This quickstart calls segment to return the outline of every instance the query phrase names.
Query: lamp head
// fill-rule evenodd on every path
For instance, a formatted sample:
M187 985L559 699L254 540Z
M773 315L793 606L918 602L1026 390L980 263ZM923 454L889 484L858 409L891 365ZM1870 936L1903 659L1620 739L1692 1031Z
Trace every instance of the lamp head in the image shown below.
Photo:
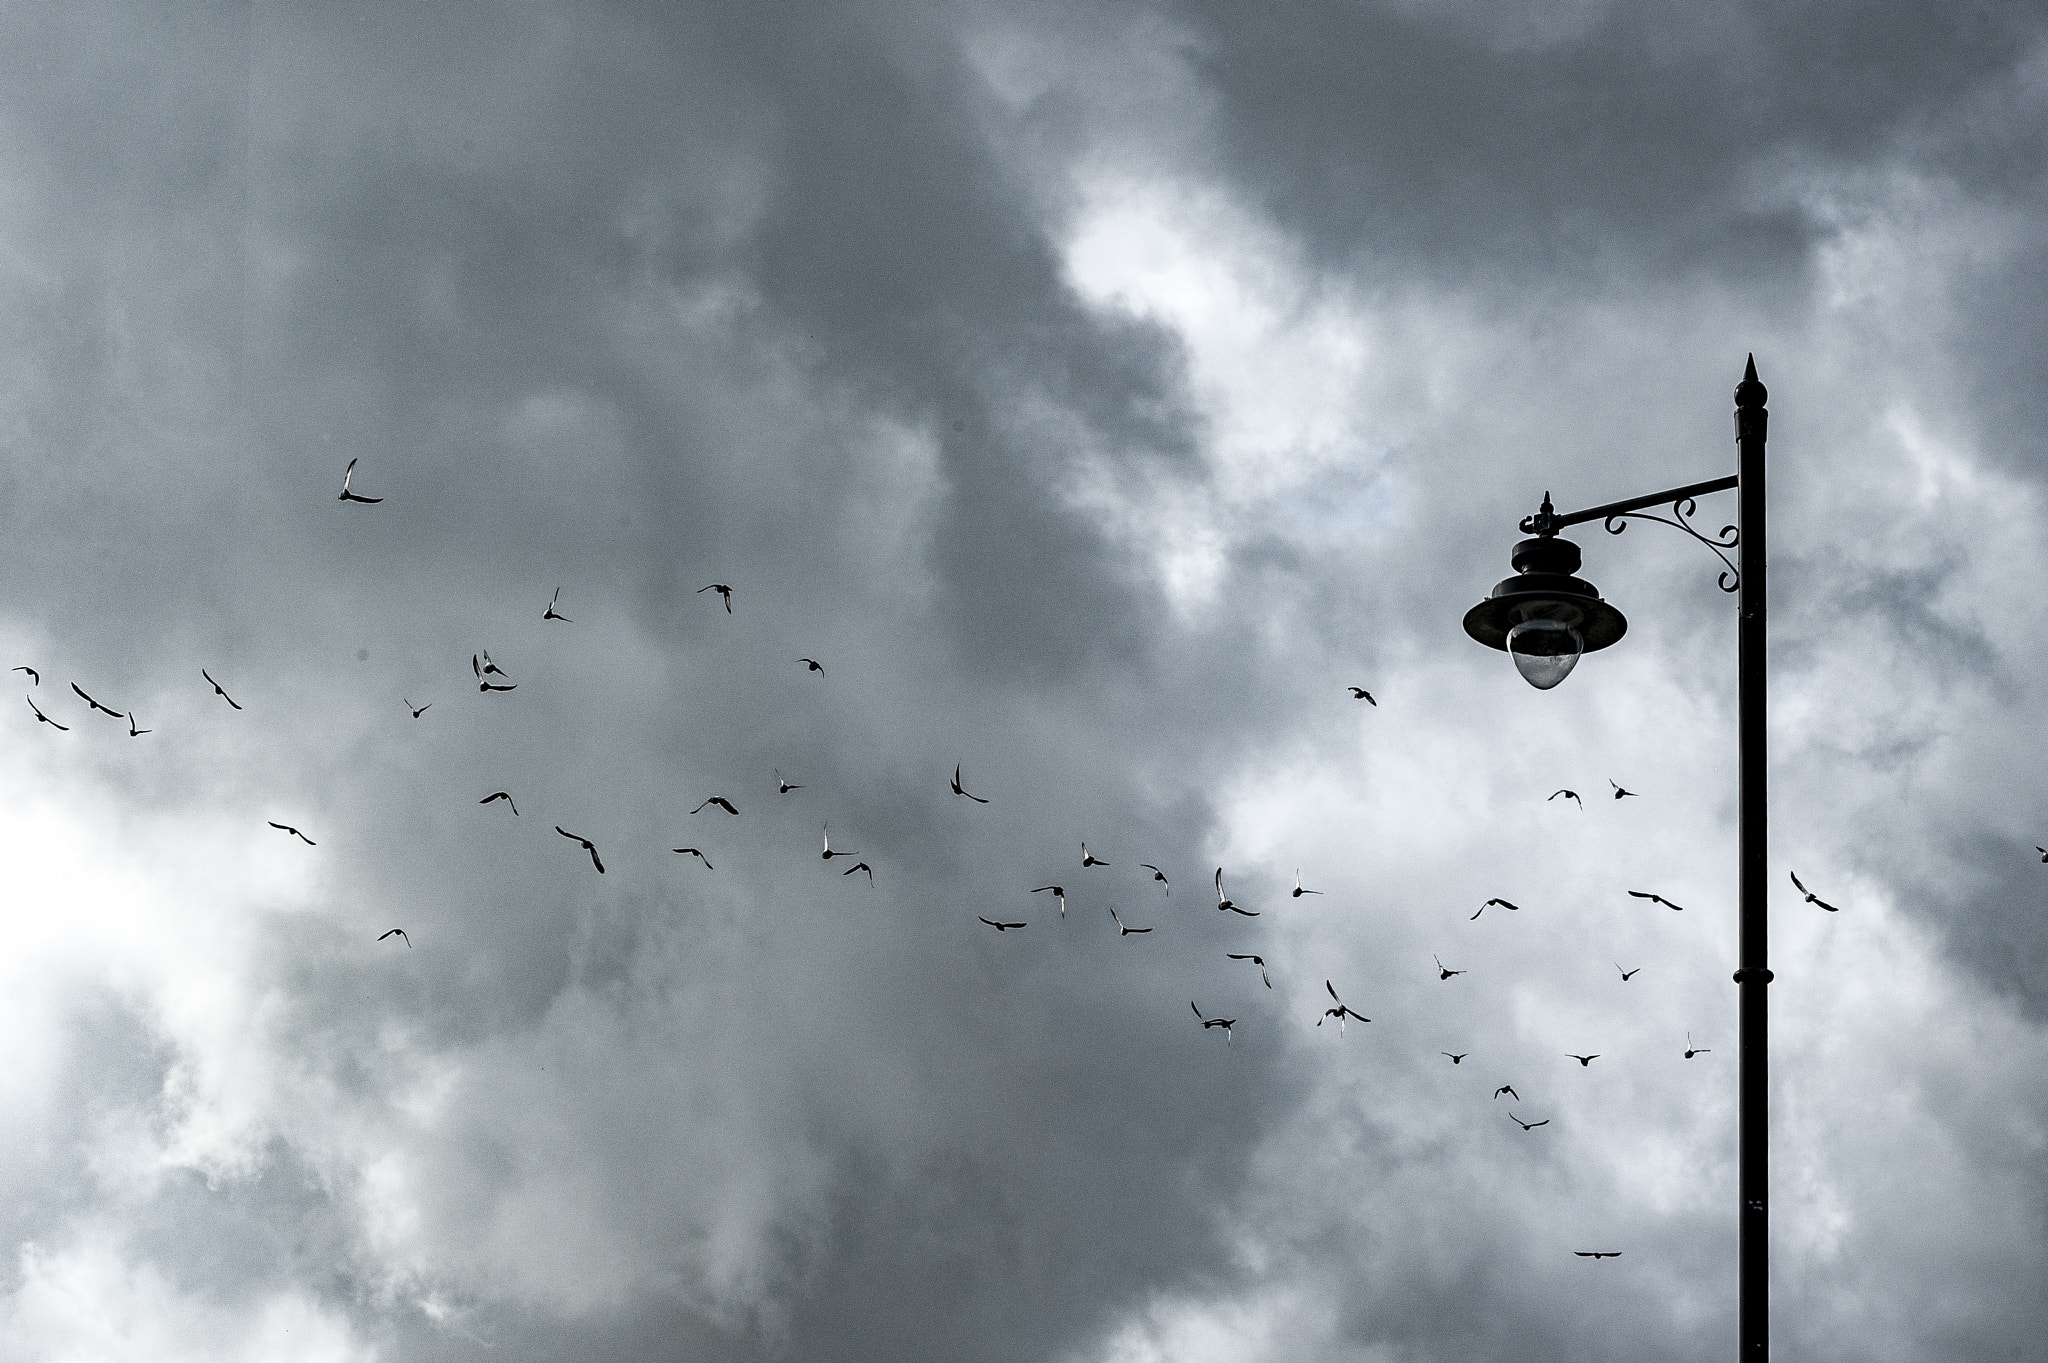
M1516 574L1499 582L1487 598L1467 612L1463 622L1466 632L1479 643L1510 653L1520 674L1539 690L1554 687L1569 674L1582 654L1604 648L1618 641L1626 631L1626 620L1618 610L1601 599L1594 585L1575 576L1582 562L1578 545L1556 537L1548 493L1541 512L1524 526L1540 533L1517 544L1510 558Z

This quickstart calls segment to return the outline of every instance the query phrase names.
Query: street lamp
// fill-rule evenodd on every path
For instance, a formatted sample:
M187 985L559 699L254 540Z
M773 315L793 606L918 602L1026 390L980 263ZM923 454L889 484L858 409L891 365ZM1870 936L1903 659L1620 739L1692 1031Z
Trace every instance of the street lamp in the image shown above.
M1715 552L1725 566L1718 585L1738 596L1739 901L1739 1140L1738 1363L1765 1363L1768 1358L1767 1017L1767 904L1765 693L1765 458L1768 398L1751 356L1734 394L1737 453L1736 474L1560 515L1546 494L1538 512L1520 522L1524 538L1511 554L1515 573L1463 617L1465 631L1478 642L1509 653L1522 676L1540 690L1555 687L1586 653L1610 646L1626 633L1626 619L1577 574L1582 559L1577 545L1556 536L1566 526L1600 519L1609 533L1620 534L1629 519L1648 519L1680 529ZM1737 522L1709 537L1691 526L1698 496L1730 489L1737 490ZM1643 510L1668 504L1669 518Z

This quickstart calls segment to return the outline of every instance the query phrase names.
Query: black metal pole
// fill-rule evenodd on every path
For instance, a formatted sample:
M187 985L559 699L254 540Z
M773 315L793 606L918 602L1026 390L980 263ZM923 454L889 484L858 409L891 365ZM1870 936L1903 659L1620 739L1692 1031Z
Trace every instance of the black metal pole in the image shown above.
M1768 1186L1768 967L1766 761L1766 486L1767 388L1757 379L1753 355L1734 394L1738 452L1738 516L1740 528L1738 658L1739 766L1739 986L1739 1234L1738 1363L1766 1363L1769 1356Z

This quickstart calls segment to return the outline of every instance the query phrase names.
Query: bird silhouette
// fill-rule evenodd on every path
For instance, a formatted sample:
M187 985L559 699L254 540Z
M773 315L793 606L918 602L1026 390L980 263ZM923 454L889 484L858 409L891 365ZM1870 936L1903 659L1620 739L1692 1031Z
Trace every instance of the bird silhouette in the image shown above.
M1249 953L1226 953L1227 959L1238 960L1250 960L1260 968L1262 979L1268 989L1272 988L1265 961L1261 955Z
M1290 897L1298 898L1310 894L1322 895L1323 891L1306 889L1302 886L1300 873L1297 867L1295 884Z
M854 865L841 872L842 876L850 876L857 873L866 872L872 886L874 878L871 866L864 861L856 861Z
M1791 873L1791 879L1797 889L1804 897L1804 902L1814 904L1829 912L1839 912L1838 908L1822 900L1815 894L1807 890L1795 873Z
M605 874L605 869L593 842L581 836L569 832L556 824L555 829L561 836L577 842L588 852L595 868L599 874Z
M848 851L836 851L831 848L829 842L829 822L824 824L824 848L822 854L822 859L829 860L835 857L855 856L856 853Z
M1589 1067L1591 1059L1600 1058L1600 1054L1596 1053L1589 1055L1580 1055L1567 1053L1569 1057L1576 1060L1584 1067Z
M1340 1033L1345 1027L1345 1018L1349 1018L1369 1023L1370 1019L1348 1008L1337 994L1332 983L1326 979L1326 988L1335 1006L1325 1009L1315 1026L1320 1027L1327 1018L1335 1017L1340 1022Z
M212 686L216 693L236 710L244 709L241 705L234 700L210 674L206 669L202 668L202 675Z
M401 927L395 927L380 935L376 940L381 942L395 935L402 939L407 947L411 949L409 934Z
M1001 922L989 919L984 916L978 916L982 922L1001 932L1013 929L1020 929L1028 925L1023 922Z
M732 596L733 590L728 584L714 583L698 589L697 595L707 591L716 591L723 602L728 614L732 614Z
M1118 928L1121 936L1149 933L1155 929L1150 927L1138 928L1129 927L1123 924L1114 907L1110 906L1109 911Z
M1082 867L1099 866L1107 867L1111 864L1094 857L1089 852L1085 841L1080 844L1083 853L1082 862Z
M1518 1102L1520 1101L1518 1094L1511 1085L1503 1085L1494 1092L1493 1097L1496 1101L1501 1095L1506 1095L1511 1097Z
M570 618L558 613L556 606L559 600L560 589L558 586L543 616L543 620L559 620L569 624L573 622Z
M25 699L40 722L57 728L61 731L69 732L69 726L64 725L50 718L36 706L32 698L25 694Z
M113 717L120 718L124 717L124 712L109 707L101 703L83 691L76 682L72 682L71 687L80 698L85 699L93 710L99 711Z
M1483 912L1486 907L1500 906L1510 911L1519 911L1518 906L1501 898L1489 898L1471 918L1475 921Z
M1583 811L1583 801L1576 791L1568 789L1560 789L1548 797L1548 801L1552 801L1561 797L1572 799Z
M1170 898L1170 882L1164 872L1155 865L1147 863L1141 863L1141 867L1152 871L1154 880L1166 887L1166 895Z
M2048 849L2037 845L2035 850L2041 853L2041 859L2043 864L2048 864ZM31 670L29 669L15 669L18 670Z
M383 497L365 497L351 492L352 476L358 460L351 458L345 472L343 489L338 499L347 502L370 504L381 502Z
M781 776L778 768L774 772L777 783L779 794L786 794L792 791L804 788L801 784L791 783Z
M408 698L401 699L415 720L419 718L427 709L431 708L432 702L414 708Z
M39 685L39 674L35 668L23 665L14 667L10 670L24 672L30 676L33 685ZM2044 861L2048 861L2048 856L2044 856Z
M1055 894L1060 906L1060 912L1063 920L1066 916L1067 905L1064 888L1057 885L1048 885L1034 888L1030 893L1050 892Z
M678 847L671 849L673 853L679 854L694 855L701 861L707 870L715 869L709 861L707 856L699 849L694 847Z
M1578 1257L1588 1257L1596 1260L1609 1257L1621 1257L1621 1252L1574 1251L1574 1255Z
M295 827L272 821L267 821L270 827L283 831L298 838L309 846L316 846L317 844L300 830Z
M132 711L125 716L129 722L129 736L136 737L154 732L153 730L137 728Z
M1229 1019L1218 1017L1208 1018L1203 1016L1195 1003L1191 999L1191 1007L1205 1030L1217 1027L1223 1028L1226 1035L1226 1044L1230 1044L1235 1019Z
M801 657L795 660L806 665L808 671L823 674L825 670L817 660L807 657Z
M1523 1122L1516 1114L1510 1113L1510 1117L1526 1132L1548 1124L1551 1119L1546 1119L1533 1123Z
M480 678L487 675L496 675L505 677L509 681L509 675L492 660L487 649L480 651L481 666L477 673ZM473 655L473 669L478 669L478 655Z
M1444 1055L1451 1059L1454 1065L1459 1064L1469 1053L1454 1053L1440 1052L1441 1055Z
M479 805L486 805L497 800L504 800L514 815L518 815L516 804L508 792L502 790L488 795L479 801Z
M690 812L694 814L700 812L706 807L715 805L722 809L730 815L737 816L739 812L730 801L720 795L713 795L705 800L698 806Z
M1218 901L1218 910L1237 913L1243 916L1259 916L1259 911L1244 910L1225 895L1221 883L1222 870L1219 866L1215 873L1214 880Z
M1626 892L1632 897L1648 900L1655 903L1663 905L1675 911L1683 911L1683 907L1676 904L1655 893L1635 891Z
M1609 778L1610 784L1614 792L1612 799L1618 800L1628 797L1639 796L1639 793L1623 788Z
M1376 708L1377 703L1373 696L1363 688L1350 685L1349 689L1354 699L1363 700Z
M956 769L950 784L952 793L966 797L975 802L986 804L990 802L986 799L974 796L969 792L965 791L961 782L961 770L960 765L956 763Z
M1698 1054L1711 1053L1711 1048L1696 1048L1691 1041L1689 1032L1687 1032L1687 1046L1683 1057L1689 1060Z
M1630 980L1635 973L1639 973L1641 966L1630 970L1623 970L1616 961L1617 970L1621 973L1621 978L1624 983Z
M1465 970L1452 970L1445 967L1439 958L1433 955L1433 959L1436 963L1440 977L1440 981L1446 981L1454 976L1469 972Z

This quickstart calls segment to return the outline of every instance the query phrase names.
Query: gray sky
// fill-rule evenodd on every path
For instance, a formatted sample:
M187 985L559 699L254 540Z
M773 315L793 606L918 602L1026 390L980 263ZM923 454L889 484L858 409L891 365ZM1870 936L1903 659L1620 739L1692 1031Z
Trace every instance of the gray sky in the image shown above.
M1734 1333L1734 615L1709 553L1656 525L1575 534L1629 636L1544 694L1459 631L1545 489L1579 506L1732 471L1731 390L1750 351L1772 391L1773 1321L1785 1357L1888 1361L2022 1358L2048 1328L2048 957L2044 713L2048 34L2034 7L1114 3L848 5L11 5L0 18L0 637L42 680L0 736L9 949L0 958L0 1358L970 1360L1088 1363L1726 1358ZM1316 1027L1327 979L1371 1023ZM487 648L518 689L480 695L469 659ZM818 857L823 825L875 878ZM1216 867L1253 919L1213 910ZM73 681L153 732L89 711ZM1788 869L1843 911L1801 903Z

